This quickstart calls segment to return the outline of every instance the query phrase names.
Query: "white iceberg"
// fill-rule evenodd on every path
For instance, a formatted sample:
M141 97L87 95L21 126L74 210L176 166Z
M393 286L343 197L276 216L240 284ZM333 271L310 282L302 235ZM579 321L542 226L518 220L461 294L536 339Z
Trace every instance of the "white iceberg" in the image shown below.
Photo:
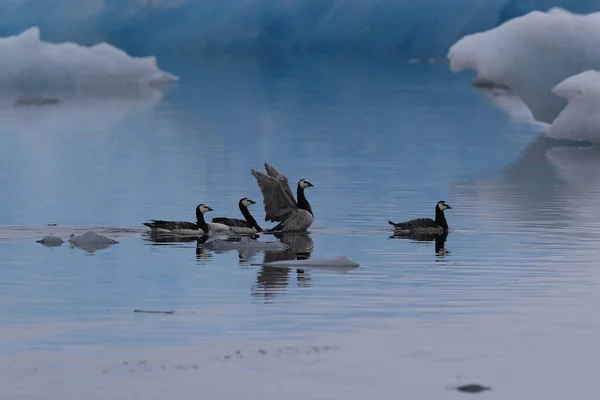
M568 103L564 110L560 113L546 132L548 136L557 139L564 139L580 141L587 141L595 143L600 142L600 71L594 70L589 70L566 79L558 85L551 92L566 99Z
M123 51L106 43L101 43L88 47L72 43L48 43L40 40L40 30L34 26L18 35L0 38L0 87L16 89L48 87L74 87L124 85L155 85L164 84L178 80L176 76L158 69L156 57L132 57Z
M450 48L448 55L451 70L456 72L468 69L476 71L478 79L505 85L517 94L528 107L537 121L552 123L563 110L567 103L565 96L552 90L561 82L570 77L586 71L600 68L600 13L582 15L574 14L558 8L554 8L547 12L536 11L514 19L487 31L466 36L461 39Z

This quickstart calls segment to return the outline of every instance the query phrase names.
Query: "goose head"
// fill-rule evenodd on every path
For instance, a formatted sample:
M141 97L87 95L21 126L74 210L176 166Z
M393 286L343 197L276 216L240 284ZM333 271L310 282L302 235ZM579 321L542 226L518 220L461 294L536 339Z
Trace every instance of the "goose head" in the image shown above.
M253 204L256 204L256 202L252 200L245 197L241 199L240 198L239 205L247 208L248 207Z
M313 187L314 185L307 180L306 179L302 179L298 182L298 186L303 189L304 189L308 187Z
M203 214L210 211L213 211L213 209L208 206L204 204L201 204L197 206L196 211L201 213Z
M437 208L441 211L447 210L448 209L452 209L452 207L446 203L446 202L442 200L437 203Z

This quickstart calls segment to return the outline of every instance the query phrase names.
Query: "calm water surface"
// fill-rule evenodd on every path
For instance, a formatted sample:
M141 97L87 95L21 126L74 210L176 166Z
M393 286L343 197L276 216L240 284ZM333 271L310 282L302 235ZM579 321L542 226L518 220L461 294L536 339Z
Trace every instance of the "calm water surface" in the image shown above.
M172 61L164 66L181 77L179 87L63 94L64 102L56 106L13 109L9 93L0 101L0 156L2 160L0 208L0 369L0 386L6 399L182 398L347 399L381 398L448 399L467 396L447 388L473 382L494 387L481 396L491 399L538 399L590 398L600 366L599 324L598 221L600 151L546 141L533 127L513 119L468 85L470 77L450 74L445 65L410 65L394 60L335 59L245 60L216 58L191 64ZM140 224L150 218L193 220L197 203L210 204L216 216L238 216L237 201L246 196L260 202L250 210L263 222L262 198L249 169L262 169L264 160L276 166L293 182L306 177L316 186L307 192L317 218L309 234L297 239L311 259L346 255L361 265L352 271L272 268L259 264L284 255L231 251L218 253L195 242L155 243ZM444 244L390 238L387 221L433 215L434 204L442 198L454 207L446 213L452 230ZM34 241L51 232L62 237L92 229L118 239L121 243L92 253L65 245L49 250ZM133 313L134 309L176 311L170 315Z

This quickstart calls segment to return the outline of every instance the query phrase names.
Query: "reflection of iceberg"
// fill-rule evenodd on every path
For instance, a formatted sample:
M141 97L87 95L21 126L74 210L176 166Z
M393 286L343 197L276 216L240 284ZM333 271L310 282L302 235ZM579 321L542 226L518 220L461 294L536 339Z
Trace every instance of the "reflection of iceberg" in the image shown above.
M135 86L118 86L108 87L13 89L0 91L0 118L3 122L3 128L8 131L17 131L25 135L31 135L39 132L47 136L49 130L56 130L64 133L72 131L81 134L81 127L85 126L86 134L101 132L121 121L133 113L144 111L153 107L162 99L164 92L163 88L139 85ZM56 103L42 107L20 106L21 102L35 101L39 99L57 99Z
M5 88L75 87L84 86L104 86L130 84L157 84L175 81L177 77L159 69L155 57L137 58L131 57L124 52L106 43L102 43L89 47L80 46L73 43L52 44L41 41L39 29L31 28L16 36L0 38L0 87Z
M509 21L494 29L464 37L451 47L448 55L453 72L468 69L476 71L479 77L510 87L528 106L536 120L551 124L566 105L566 100L551 92L557 84L569 77L587 70L600 68L600 49L597 45L597 38L600 34L600 13L585 15L576 15L560 9L553 9L548 12L533 12L526 15Z
M480 180L475 184L455 184L452 188L452 196L465 212L474 217L481 223L493 222L495 229L516 229L554 231L559 231L572 224L576 224L584 227L595 221L600 199L600 179L597 173L600 168L600 150L594 147L580 147L569 141L559 141L541 135L524 151L517 162L507 167L500 177Z

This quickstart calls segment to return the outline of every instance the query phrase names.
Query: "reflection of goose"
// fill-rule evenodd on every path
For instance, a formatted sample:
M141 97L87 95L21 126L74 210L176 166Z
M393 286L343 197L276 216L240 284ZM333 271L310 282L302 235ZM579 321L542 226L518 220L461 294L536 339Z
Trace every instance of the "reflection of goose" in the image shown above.
M298 182L297 189L297 201L295 200L288 183L287 177L272 166L265 162L266 175L263 173L252 169L251 171L256 179L263 196L264 209L266 214L265 221L278 222L280 223L269 231L300 232L305 231L312 225L314 218L313 213L310 205L304 194L305 188L314 186L309 181L302 179Z
M444 201L440 201L436 204L435 211L435 220L428 218L419 218L404 222L395 223L391 221L388 221L394 228L396 232L400 233L407 232L405 233L426 234L439 234L448 231L448 225L444 214L444 210L452 208Z
M93 253L96 251L107 248L112 245L119 243L119 242L104 236L96 233L92 231L88 231L82 235L78 236L71 234L69 238L69 243L71 248L78 248L86 251L89 253Z
M389 238L396 239L408 239L413 241L422 242L428 242L435 241L435 253L438 255L443 255L447 254L447 250L444 249L448 234L447 231L440 234L411 234L395 233Z
M151 230L146 236L145 240L152 242L153 247L154 246L188 247L189 246L178 246L178 244L196 242L196 259L200 264L204 264L212 258L212 253L205 251L204 245L207 241L209 237L208 235L197 236L187 235L166 235L163 233L158 233Z
M209 241L205 245L206 248L216 252L225 252L233 250L255 250L256 252L267 251L276 252L285 250L289 248L289 246L283 243L273 241L269 242L259 241L253 238L247 237L233 237L229 238Z
M249 211L248 207L256 202L245 197L240 200L238 205L241 212L245 219L244 220L240 219L220 217L212 219L212 222L230 226L232 232L237 233L245 234L258 233L263 231Z
M157 233L161 233L183 235L190 235L194 236L224 232L230 232L232 227L218 223L206 223L204 217L205 212L214 211L208 206L204 204L201 204L196 207L196 222L178 221L152 220L143 224L147 226L153 231Z
M62 239L53 235L48 235L39 240L35 241L41 244L46 247L60 247L64 242Z

